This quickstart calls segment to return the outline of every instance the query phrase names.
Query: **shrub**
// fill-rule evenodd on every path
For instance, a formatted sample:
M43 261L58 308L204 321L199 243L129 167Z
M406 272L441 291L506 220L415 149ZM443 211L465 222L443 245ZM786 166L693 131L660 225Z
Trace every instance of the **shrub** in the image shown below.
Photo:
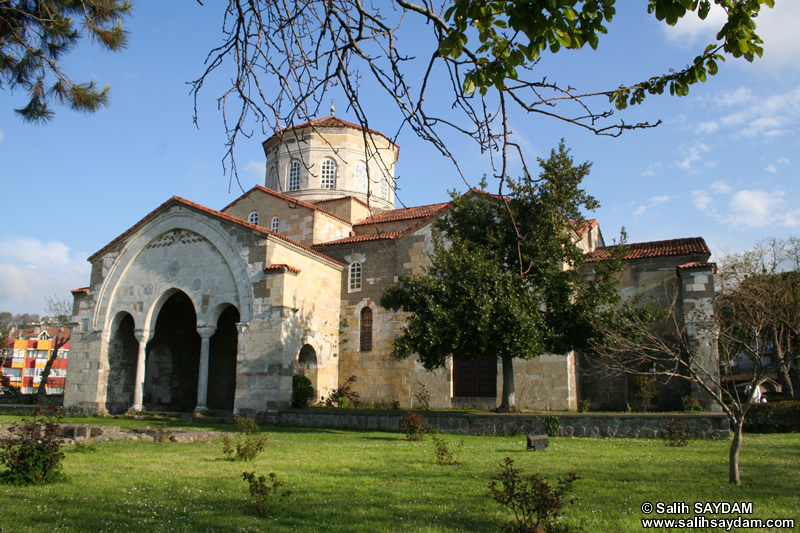
M400 425L407 438L405 439L412 441L421 441L427 429L422 416L407 410L400 420Z
M255 437L251 436L245 437L240 437L234 440L230 435L223 436L223 453L227 460L236 461L250 461L255 459L264 449L267 443L267 438L263 437Z
M577 411L580 413L586 413L590 411L590 407L591 399L589 398L585 398L585 399L579 402L578 405Z
M688 445L688 440L694 436L694 433L682 418L674 418L665 424L664 435L665 445L681 447Z
M352 375L341 385L335 389L331 390L329 396L321 402L326 406L331 407L341 407L346 408L351 403L357 407L360 397L351 387L357 380L356 376Z
M14 424L9 428L10 436L0 437L0 463L8 469L0 475L0 481L14 485L27 485L48 483L57 479L61 474L61 467L60 463L64 456L61 447L62 439L58 436L59 422L61 415L61 410L51 406L46 409L38 406L31 418L23 418L21 424Z
M425 410L430 410L430 403L431 397L430 393L427 389L424 384L419 383L420 387L420 390L414 393L414 397L418 405L418 408Z
M575 500L566 498L566 494L571 491L573 482L580 478L574 473L569 473L565 479L559 479L557 487L551 488L547 482L538 472L524 477L518 468L514 468L512 459L507 456L501 466L501 472L488 483L490 497L513 512L517 525L515 531L521 532L535 532L552 530L559 517L563 514L564 508Z
M778 401L780 402L756 404L751 405L746 416L744 423L744 431L748 432L763 433L777 433L800 432L800 401Z
M436 464L444 466L458 465L460 463L455 459L453 454L444 438L438 436L435 432L431 432L430 435L434 446L434 450L436 458ZM457 448L460 448L463 444L463 440L457 444Z
M296 373L293 377L292 406L296 408L304 408L308 407L315 396L315 392L311 380L305 376Z
M279 479L275 473L271 473L267 476L263 476L256 477L254 472L243 472L242 477L249 485L250 494L255 497L258 516L264 516L270 513L270 501L274 496L279 495L286 498L292 491L284 491L278 494L283 482Z
M634 391L636 399L639 401L641 408L641 412L646 412L648 405L657 395L657 381L654 377L647 375L638 375L633 378L634 382Z
M695 412L699 412L703 410L698 400L690 395L686 395L681 398L682 406L683 411L689 413Z
M247 435L254 435L259 431L259 427L257 421L248 417L245 415L237 415L234 417L234 421L236 428L236 432Z
M544 429L546 433L549 437L554 437L558 435L559 425L560 427L560 421L559 417L551 416L547 416L542 419L542 424Z

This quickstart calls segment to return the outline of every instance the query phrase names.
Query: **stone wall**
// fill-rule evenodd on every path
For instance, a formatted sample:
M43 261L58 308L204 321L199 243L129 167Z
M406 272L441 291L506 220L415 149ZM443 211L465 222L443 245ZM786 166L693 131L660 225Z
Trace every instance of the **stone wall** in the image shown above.
M713 413L693 414L678 413L630 414L558 414L559 424L558 436L570 437L649 438L661 437L666 424L674 418L682 418L698 438L730 438L729 421L725 415ZM515 414L424 412L417 411L423 416L426 424L443 432L466 435L489 435L544 434L543 419L549 416L544 414L521 415ZM294 427L337 428L399 432L402 411L302 410L282 411L273 415L265 415L260 422L267 424L280 424Z

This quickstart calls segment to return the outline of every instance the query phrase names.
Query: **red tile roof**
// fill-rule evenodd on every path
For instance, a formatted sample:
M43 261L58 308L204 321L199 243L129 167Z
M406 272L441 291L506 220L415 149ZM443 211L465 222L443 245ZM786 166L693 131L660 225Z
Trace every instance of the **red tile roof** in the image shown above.
M625 245L628 251L624 259L628 260L659 257L700 254L710 256L710 251L702 237L689 238L668 240L629 244ZM587 262L608 260L612 258L616 246L598 247L597 249L587 255Z
M362 126L341 119L333 116L330 116L312 120L288 127L277 129L273 135L264 142L265 143L284 132L295 130L308 127L313 129L322 128L332 128L353 129L359 131L363 130ZM380 132L369 128L365 128L372 134L381 136L395 146L398 146Z
M170 205L175 203L198 210L219 219L227 221L248 229L267 235L273 236L299 247L338 265L344 266L343 264L309 247L299 243L280 234L269 230L258 225L254 225L237 218L190 201L177 196L173 196L146 216L100 250L88 258L89 263L93 261L105 252L108 248L122 240L142 226L161 212L167 209Z
M579 238L582 237L591 230L598 227L598 221L595 219L586 219L582 221L570 221L570 225L571 224L576 234Z
M265 271L270 270L274 270L289 271L298 274L302 271L295 267L285 264L274 264L264 268Z
M321 246L345 244L381 240L389 240L396 239L405 234L407 230L398 230L400 231L379 232L352 236L337 240L320 243L314 246Z
M236 204L241 201L254 191L258 190L259 191L278 198L291 204L304 207L308 209L318 211L347 224L351 224L349 221L331 212L317 206L317 205L303 201L271 189L256 184L252 189L248 191L220 211L223 213Z
M716 263L712 262L691 262L689 263L681 264L676 268L680 269L705 268L703 269L713 268L716 273Z
M318 205L326 203L334 202L343 200L347 199L351 199L358 203L359 203L366 207L371 207L367 203L360 199L351 195L347 195L349 196L345 196L334 198L319 200L314 202L314 205Z
M82 293L88 293L89 288L88 287L85 287L83 288L76 289L69 291L73 294Z
M450 202L434 204L398 209L385 211L369 217L363 221L353 225L360 226L385 223L399 221L426 218L440 214L443 211L450 205Z

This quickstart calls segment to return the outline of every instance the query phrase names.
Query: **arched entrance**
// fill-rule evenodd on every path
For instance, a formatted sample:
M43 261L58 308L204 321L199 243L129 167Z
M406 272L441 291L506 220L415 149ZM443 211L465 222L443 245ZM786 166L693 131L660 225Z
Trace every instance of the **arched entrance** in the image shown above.
M122 313L115 322L117 326L113 329L108 346L108 376L105 409L109 414L120 414L128 410L133 403L134 395L138 349L138 342L134 334L135 325L133 317L127 313Z
M309 344L305 344L301 349L298 355L297 368L297 373L302 375L308 378L318 395L319 387L318 387L317 364L317 354L313 347Z
M210 410L232 412L234 405L236 366L236 356L238 349L238 333L236 325L240 318L239 311L233 306L229 306L222 313L217 321L216 331L210 341L209 353L208 386L207 406Z
M144 388L144 404L146 410L187 411L193 410L197 401L200 349L201 340L197 332L197 317L192 301L185 293L178 291L167 299L159 312L153 337L147 345Z

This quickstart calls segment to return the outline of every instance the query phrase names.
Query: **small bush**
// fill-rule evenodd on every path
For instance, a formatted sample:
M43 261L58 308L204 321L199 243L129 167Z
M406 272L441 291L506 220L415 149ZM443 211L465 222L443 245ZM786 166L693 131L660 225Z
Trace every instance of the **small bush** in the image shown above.
M498 475L492 478L488 485L490 496L498 503L506 507L512 511L518 525L514 530L521 533L526 532L552 531L555 527L558 519L562 514L566 505L573 503L575 499L567 499L566 494L571 491L573 482L580 478L574 473L569 473L565 479L559 479L557 487L551 488L547 482L538 472L524 477L518 468L514 468L512 458L506 457L501 465L501 470Z
M682 407L683 411L688 413L699 412L703 411L702 407L697 399L689 395L681 397Z
M9 428L10 436L0 437L0 463L8 469L0 475L0 482L15 485L28 485L49 483L61 476L61 464L64 454L61 450L62 439L57 435L62 411L52 406L45 409L39 406L30 418L23 418L21 424L14 424Z
M358 393L352 390L352 384L357 381L356 375L352 375L341 385L338 388L331 390L328 397L322 400L322 404L329 407L338 407L347 408L352 402L353 406L357 406L360 399L360 397Z
M670 446L682 447L687 445L689 440L694 436L694 433L682 418L674 418L665 424L664 435L665 445Z
M234 417L234 421L236 428L237 433L248 435L253 435L259 432L259 427L257 421L248 417L245 415L237 415Z
M578 405L577 411L580 413L586 413L590 411L590 407L591 399L589 398L585 398L585 399L579 402Z
M420 387L420 390L414 393L414 397L417 403L417 407L424 410L430 410L430 405L431 397L430 393L427 389L424 384L419 383Z
M296 408L304 408L308 407L315 396L315 392L311 380L305 376L296 373L293 377L292 406Z
M406 439L410 441L420 441L422 440L427 429L423 417L416 413L407 410L400 420L400 425L406 436Z
M250 494L255 497L258 516L265 516L269 514L271 501L276 496L285 497L289 495L292 491L286 491L280 492L280 488L284 483L279 479L275 473L271 473L267 476L263 476L256 477L255 472L243 472L242 477L249 485Z
M560 427L560 421L559 417L551 416L547 416L542 419L542 424L546 433L550 437L554 437L558 435L559 425Z
M633 387L636 398L640 404L641 410L643 413L647 411L648 405L657 395L657 381L654 377L647 375L638 375L633 378L634 382L634 387Z
M436 458L436 464L444 466L451 466L460 464L455 458L447 443L443 438L438 436L435 432L431 432L430 435L434 445L434 450ZM457 448L460 448L463 444L463 440L457 444Z
M223 436L223 453L228 461L253 461L264 449L268 441L266 437L255 437L251 436L232 439L230 435Z
M744 431L758 433L779 433L800 432L800 401L779 401L771 403L754 404L750 406L744 422Z

